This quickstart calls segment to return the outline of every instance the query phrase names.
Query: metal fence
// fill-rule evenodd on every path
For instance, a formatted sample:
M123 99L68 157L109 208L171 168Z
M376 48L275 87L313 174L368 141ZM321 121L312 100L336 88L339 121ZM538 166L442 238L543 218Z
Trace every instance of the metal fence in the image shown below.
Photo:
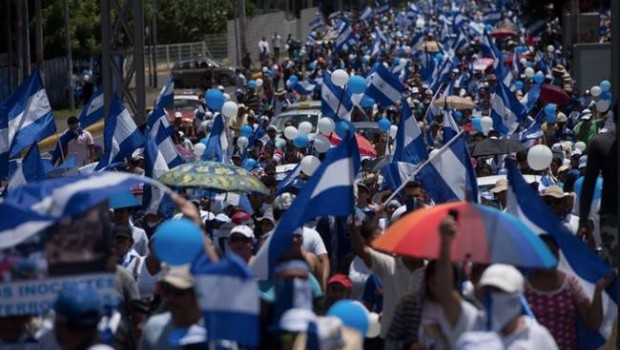
M209 57L221 61L228 62L228 45L225 32L222 34L210 34L206 36L204 41L198 42L183 43L164 45L158 45L154 53L157 70L159 73L169 71L176 62L203 57ZM150 48L146 46L145 51L145 65L148 75L149 64L148 64L151 53Z

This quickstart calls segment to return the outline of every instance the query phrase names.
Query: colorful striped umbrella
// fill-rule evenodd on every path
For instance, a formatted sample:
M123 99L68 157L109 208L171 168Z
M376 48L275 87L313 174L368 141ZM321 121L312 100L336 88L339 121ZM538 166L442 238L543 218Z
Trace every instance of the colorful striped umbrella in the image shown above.
M452 212L457 212L457 231L452 247L452 256L454 261L469 261L477 263L500 263L529 268L552 268L556 266L557 260L544 243L533 231L515 217L511 215L490 207L468 202L452 202L416 211L405 216L390 226L386 233L375 240L372 245L377 249L386 252L406 256L430 259L438 259L440 240L439 225L442 219Z

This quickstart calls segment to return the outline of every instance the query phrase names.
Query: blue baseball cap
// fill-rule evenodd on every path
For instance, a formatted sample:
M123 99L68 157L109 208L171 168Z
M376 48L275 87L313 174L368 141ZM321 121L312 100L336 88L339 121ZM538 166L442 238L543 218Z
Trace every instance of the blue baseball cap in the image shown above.
M102 306L98 294L93 290L83 285L78 284L65 287L59 294L54 304L54 309L57 319L74 326L88 327L97 325L102 315Z

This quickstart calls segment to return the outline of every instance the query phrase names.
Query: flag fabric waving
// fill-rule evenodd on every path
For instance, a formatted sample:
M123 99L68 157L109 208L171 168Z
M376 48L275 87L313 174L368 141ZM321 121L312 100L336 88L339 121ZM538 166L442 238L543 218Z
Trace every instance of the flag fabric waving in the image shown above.
M173 76L170 74L166 83L160 92L155 102L155 108L161 107L162 108L168 108L173 105L174 99L174 83Z
M84 107L79 117L80 127L84 129L94 124L100 120L104 117L104 91L102 86L98 88Z
M33 143L30 148L19 167L11 177L7 186L6 191L11 191L29 182L45 180L46 176L37 143Z
M163 123L160 118L149 132L150 137L154 140L158 148L167 164L169 168L172 168L183 163L184 162L183 158L179 155L173 142L170 134L164 123Z
M157 179L170 169L163 153L158 147L156 141L156 135L150 134L146 137L144 153L145 165L145 176L150 178ZM174 206L170 197L161 190L155 186L145 184L143 192L143 205L147 213L155 214L164 217L168 217L172 216L174 210ZM160 128L160 132L166 129Z
M324 71L321 92L321 112L324 117L328 117L334 119L340 118L341 119L346 119L353 107L353 104L351 98L351 94L349 91L337 86L332 82L330 73Z
M574 235L566 229L554 213L545 204L535 191L525 181L514 163L508 159L506 166L508 173L509 190L507 196L507 211L520 219L537 233L546 233L553 237L557 243L560 250L559 269L576 277L588 296L592 298L597 281L612 271L611 267L607 265L588 247ZM617 312L618 279L615 283L602 294L603 320L598 331L588 331L582 323L577 322L579 335L580 349L599 349L612 333Z
M337 146L328 152L325 159L301 190L289 209L285 212L272 232L257 254L251 265L251 269L258 279L266 279L272 276L275 264L280 255L291 247L293 234L308 221L320 216L346 216L354 212L355 206L353 192L354 181L360 166L359 150L354 133L349 133Z
M223 115L218 113L214 118L214 122L208 140L205 150L202 156L202 160L212 160L220 162L229 162L230 160L228 140L227 133L227 129Z
M493 120L493 128L504 135L511 135L516 130L520 123L525 118L527 113L524 107L519 102L511 91L500 81L498 81L496 90L491 100L492 109L491 112L491 117Z
M370 76L370 83L365 93L376 101L380 106L387 107L396 104L401 98L403 90L403 86L400 80L389 71L383 64L378 64L375 70Z

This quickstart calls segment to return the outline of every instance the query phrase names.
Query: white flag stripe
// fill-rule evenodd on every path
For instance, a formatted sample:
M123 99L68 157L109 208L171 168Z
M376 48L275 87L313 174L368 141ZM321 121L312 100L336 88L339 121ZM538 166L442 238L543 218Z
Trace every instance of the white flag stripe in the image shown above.
M200 292L199 303L201 310L233 312L248 314L256 314L256 310L260 309L258 294L259 294L257 280L249 280L243 281L237 276L215 275L197 275L195 278L197 287Z

